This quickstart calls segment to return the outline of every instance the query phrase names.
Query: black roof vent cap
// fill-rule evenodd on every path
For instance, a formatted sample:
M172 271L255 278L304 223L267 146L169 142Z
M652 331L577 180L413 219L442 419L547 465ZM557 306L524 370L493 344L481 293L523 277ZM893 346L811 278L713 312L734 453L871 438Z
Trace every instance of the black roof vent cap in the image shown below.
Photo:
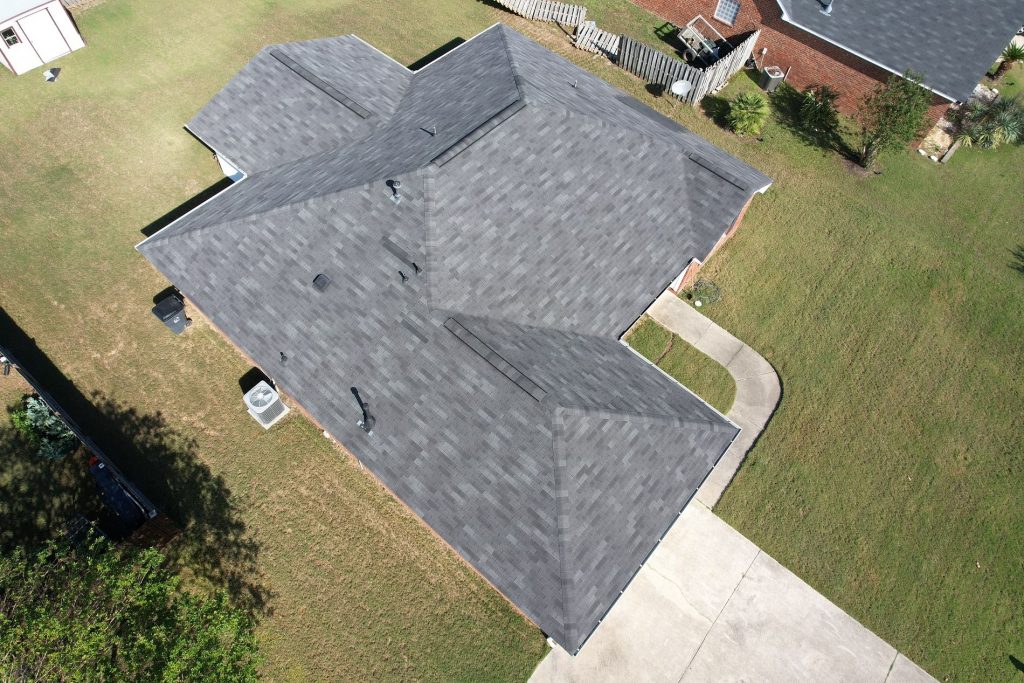
M331 283L331 279L326 275L322 273L318 273L313 280L313 285L317 290L322 292L326 290Z

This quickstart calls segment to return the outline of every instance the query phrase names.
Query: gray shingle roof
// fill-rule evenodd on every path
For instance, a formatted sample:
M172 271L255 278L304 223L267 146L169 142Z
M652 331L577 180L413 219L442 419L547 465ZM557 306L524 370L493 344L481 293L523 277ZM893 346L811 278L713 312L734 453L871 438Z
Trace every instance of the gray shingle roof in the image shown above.
M778 0L787 21L824 38L895 73L902 73L908 69L924 74L926 85L948 99L965 101L988 69L1024 22L1024 0L985 0L937 2L929 0L834 0L830 17L821 13L822 4L817 0Z
M246 145L265 133L269 146L290 145L290 114L264 108L264 132L239 131L233 96L246 88L275 89L278 79L294 87L305 69L326 83L305 95L335 107L328 118L310 122L317 131L339 115L340 121L320 145L299 141L269 167L251 166L247 178L142 243L138 248L255 361L452 546L547 633L572 653L580 647L737 433L738 428L616 340L691 257L704 257L766 177L500 24L401 81L402 96L386 107L311 57L294 57L299 70L259 53L264 83L245 71L197 117L217 149L235 150L237 159L270 159L263 150L248 152ZM371 437L356 426L360 413L349 387L357 387L378 421ZM365 119L322 88L335 88L373 114ZM387 179L401 180L401 203L391 202ZM365 130L348 127L348 113L370 124ZM319 272L332 280L323 292L312 285ZM339 38L326 46L362 44Z

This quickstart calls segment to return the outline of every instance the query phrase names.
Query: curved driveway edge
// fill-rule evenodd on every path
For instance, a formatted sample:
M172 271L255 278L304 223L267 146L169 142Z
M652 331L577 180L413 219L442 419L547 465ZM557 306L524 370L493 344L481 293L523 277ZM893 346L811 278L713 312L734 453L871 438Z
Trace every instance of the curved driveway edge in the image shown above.
M736 385L735 401L726 416L741 428L740 434L723 456L696 494L696 499L709 508L713 508L738 470L746 454L752 446L772 415L781 398L781 385L777 374L771 364L751 348L680 299L667 289L655 301L647 311L648 315L660 324L725 367L733 378Z

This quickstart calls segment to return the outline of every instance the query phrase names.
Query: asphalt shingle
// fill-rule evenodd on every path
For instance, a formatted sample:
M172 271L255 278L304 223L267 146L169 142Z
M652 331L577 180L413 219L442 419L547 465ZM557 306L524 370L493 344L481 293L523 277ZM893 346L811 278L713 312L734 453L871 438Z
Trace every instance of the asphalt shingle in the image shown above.
M283 84L336 109L337 126L313 152L305 139L236 185L142 243L139 249L290 395L533 621L569 651L576 652L737 433L737 427L616 340L692 256L704 257L766 177L683 129L624 101L624 95L499 24L417 72L393 80L400 95L371 97L341 66L327 67L332 49L363 50L375 56L348 55L349 63L382 64L380 55L358 40L336 39L282 47L301 69L289 68L264 52L198 116L218 150L262 144L234 119L236 103ZM271 148L295 141L290 114L270 107L264 127ZM372 114L364 119L299 74L313 72ZM373 435L361 432L355 386L377 420ZM400 204L391 201L390 179L400 179ZM312 283L320 273L331 280L322 291ZM348 114L369 127L350 129ZM247 158L270 159L262 148Z
M954 101L966 101L985 73L1024 22L1024 0L983 0L940 2L929 0L834 0L830 16L823 14L820 0L779 0L786 20L827 39L896 73L911 69L923 75L925 84L943 96Z

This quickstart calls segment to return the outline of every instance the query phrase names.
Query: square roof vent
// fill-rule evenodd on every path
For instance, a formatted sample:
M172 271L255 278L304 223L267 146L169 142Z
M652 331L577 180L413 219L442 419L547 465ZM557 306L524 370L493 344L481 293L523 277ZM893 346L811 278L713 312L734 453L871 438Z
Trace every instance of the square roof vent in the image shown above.
M322 273L318 273L315 277L313 281L313 285L317 290L322 292L326 290L331 283L331 279L326 275Z

